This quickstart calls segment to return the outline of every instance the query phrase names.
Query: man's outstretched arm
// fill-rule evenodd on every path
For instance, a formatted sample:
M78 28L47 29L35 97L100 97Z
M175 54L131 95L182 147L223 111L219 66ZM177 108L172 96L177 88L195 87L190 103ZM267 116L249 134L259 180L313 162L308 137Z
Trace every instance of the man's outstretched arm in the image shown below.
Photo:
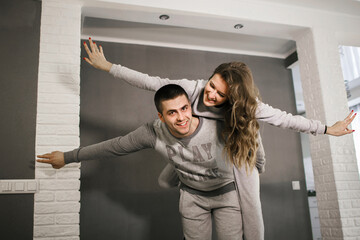
M38 157L37 162L51 164L53 168L58 169L64 166L69 163L75 162L79 162L89 160L95 160L108 159L124 155L144 149L149 148L154 148L156 140L156 136L153 129L152 123L149 123L140 127L134 131L124 136L115 138L102 142L85 147L81 147L68 152L64 152L56 151L36 156Z

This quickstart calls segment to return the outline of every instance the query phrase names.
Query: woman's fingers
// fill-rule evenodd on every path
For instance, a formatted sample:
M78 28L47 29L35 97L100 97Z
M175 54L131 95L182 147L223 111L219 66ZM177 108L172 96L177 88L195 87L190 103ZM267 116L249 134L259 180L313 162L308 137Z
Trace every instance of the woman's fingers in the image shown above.
M89 38L89 45L92 53L93 51L94 53L94 45L92 40L90 36Z
M349 124L353 121L357 114L358 113L356 113L352 115L349 120Z
M87 45L88 44L84 41L83 45L84 44L85 51L87 52L89 58L90 57L92 56L92 53Z
M99 51L98 47L94 41L93 43L93 47L94 51L93 49L94 53L99 53Z
M356 113L354 113L353 109L350 113L350 114L343 120L347 122L347 124L350 124L352 122L356 115Z
M99 46L100 52L103 56L104 54L103 49L101 45Z
M83 59L88 63L91 65L92 65L94 64L90 61L91 60L85 57Z

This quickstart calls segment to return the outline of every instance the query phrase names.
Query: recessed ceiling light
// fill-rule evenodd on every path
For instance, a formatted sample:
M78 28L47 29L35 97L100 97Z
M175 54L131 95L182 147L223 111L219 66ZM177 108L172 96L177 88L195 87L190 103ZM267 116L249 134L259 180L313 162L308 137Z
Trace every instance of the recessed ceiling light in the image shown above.
M235 29L240 29L244 27L242 24L237 24L235 25L234 26Z
M163 14L164 15L160 15L159 18L162 20L168 20L170 18L169 15Z

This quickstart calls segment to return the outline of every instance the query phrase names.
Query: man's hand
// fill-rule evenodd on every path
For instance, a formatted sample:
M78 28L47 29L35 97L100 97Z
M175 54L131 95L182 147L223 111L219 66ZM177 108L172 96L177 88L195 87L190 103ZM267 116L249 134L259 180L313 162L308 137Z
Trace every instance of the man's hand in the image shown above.
M105 57L103 51L102 46L98 47L95 42L92 41L90 37L89 40L89 47L87 46L86 42L83 43L86 51L88 55L88 58L85 57L84 60L90 64L92 66L98 69L109 72L111 68L112 64L113 63L108 62Z
M348 127L354 119L356 115L357 114L352 111L351 112L343 121L339 121L337 122L333 125L327 128L326 134L328 134L334 136L341 136L352 133L355 131L348 128Z
M37 159L37 162L51 164L53 168L57 169L61 168L66 165L65 164L64 157L64 153L59 151L54 151L54 152L41 155L36 156L41 159Z

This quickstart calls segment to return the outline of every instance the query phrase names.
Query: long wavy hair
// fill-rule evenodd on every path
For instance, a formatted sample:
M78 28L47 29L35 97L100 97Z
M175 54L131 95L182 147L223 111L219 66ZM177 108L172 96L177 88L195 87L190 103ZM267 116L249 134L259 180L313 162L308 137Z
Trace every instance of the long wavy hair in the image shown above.
M213 75L218 73L225 80L229 87L228 96L228 100L225 106L225 127L223 132L223 136L225 141L225 146L224 150L233 164L239 168L245 165L247 171L253 169L256 163L256 152L258 147L257 138L259 127L255 115L260 97L258 89L254 83L252 74L250 68L245 64L241 62L231 62L219 65L214 71Z

